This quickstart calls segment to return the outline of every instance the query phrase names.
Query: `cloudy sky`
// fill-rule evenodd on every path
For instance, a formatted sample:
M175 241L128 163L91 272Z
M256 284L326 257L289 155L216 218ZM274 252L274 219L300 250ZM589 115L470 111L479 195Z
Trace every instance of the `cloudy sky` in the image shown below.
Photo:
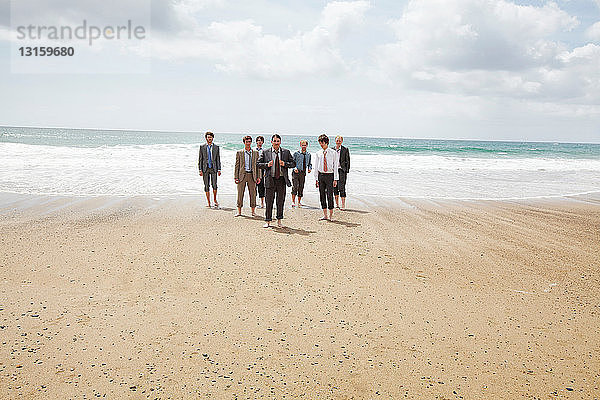
M82 59L72 59L87 74L24 73L10 69L17 56L10 24L10 1L0 0L0 125L51 126L221 132L273 132L314 135L323 132L359 136L600 142L600 0L513 1L505 0L375 0L348 1L188 0L131 0L79 1L80 9L74 11L65 0L45 0L26 13L39 21L59 17L70 23L101 17L108 21L151 19L149 36L143 46L127 45L119 50L143 67L136 73L98 73Z

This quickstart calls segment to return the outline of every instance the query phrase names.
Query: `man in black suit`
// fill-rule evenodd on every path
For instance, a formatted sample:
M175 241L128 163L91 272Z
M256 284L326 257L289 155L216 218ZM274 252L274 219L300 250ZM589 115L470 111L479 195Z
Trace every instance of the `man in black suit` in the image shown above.
M347 175L349 171L350 167L350 156L348 148L342 145L343 141L343 137L338 135L335 139L336 146L334 150L337 152L338 156L339 176L339 180L337 186L334 187L334 191L336 208L340 208L339 205L339 199L341 196L342 205L340 210L345 210L346 202L346 185Z
M257 164L259 168L265 170L264 179L266 204L265 215L265 222L264 228L269 228L272 220L273 203L276 195L277 214L276 216L279 228L282 226L283 213L286 193L286 186L291 186L288 174L288 168L295 168L295 163L289 150L280 147L281 142L281 138L278 134L274 134L271 139L272 147L271 149L264 150L260 156Z

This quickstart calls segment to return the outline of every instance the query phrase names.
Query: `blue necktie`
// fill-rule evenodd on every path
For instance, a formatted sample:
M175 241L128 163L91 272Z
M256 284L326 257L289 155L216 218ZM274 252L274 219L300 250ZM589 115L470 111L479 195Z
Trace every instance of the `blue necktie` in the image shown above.
M208 167L211 168L212 168L212 151L212 146L207 146L208 158Z

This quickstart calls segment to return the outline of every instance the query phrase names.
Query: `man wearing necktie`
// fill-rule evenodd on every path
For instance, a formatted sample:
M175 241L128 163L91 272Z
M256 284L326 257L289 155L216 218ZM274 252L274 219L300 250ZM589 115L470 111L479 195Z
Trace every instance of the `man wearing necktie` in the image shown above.
M264 150L258 161L258 168L265 170L264 180L266 205L265 214L265 228L269 228L272 220L273 205L276 196L277 214L276 216L279 228L282 226L283 213L286 193L286 186L291 186L288 174L288 168L295 168L295 163L289 150L280 147L281 143L281 138L278 134L274 134L271 139L272 147L271 149Z
M311 154L307 152L308 142L305 140L300 140L300 151L295 152L293 156L296 166L292 173L292 207L294 207L296 195L298 196L298 202L297 206L299 207L303 206L301 199L303 196L303 192L306 174L311 172L312 168L311 158Z
M237 207L239 212L234 216L241 216L241 209L242 211L245 188L248 187L248 191L250 196L250 204L252 216L256 216L255 212L256 204L256 186L260 181L257 167L257 163L259 156L259 151L251 149L252 139L250 136L245 136L243 140L245 147L236 153L236 159L234 171L234 180L238 187Z
M217 176L221 176L221 166L219 146L213 143L214 135L212 132L206 132L205 137L207 143L200 146L199 153L199 162L198 160L199 175L203 177L204 185L204 189L208 205L206 207L211 208L210 191L210 187L212 183L215 208L220 206L217 200Z
M319 136L318 141L322 150L316 152L315 163L316 173L315 171L316 185L319 190L320 196L320 201L323 212L323 216L320 220L332 220L334 206L333 195L333 189L337 184L339 177L337 153L332 149L328 147L329 143L329 139L327 135L323 134ZM327 209L329 209L329 219L327 216Z
M260 204L259 208L264 208L264 203L265 191L263 175L264 177L264 171L259 169L259 175L260 181L257 185L258 196L259 196L261 204ZM256 138L256 142L257 146L256 149L258 152L260 158L260 156L264 150L262 147L264 143L264 137L262 136L257 136Z

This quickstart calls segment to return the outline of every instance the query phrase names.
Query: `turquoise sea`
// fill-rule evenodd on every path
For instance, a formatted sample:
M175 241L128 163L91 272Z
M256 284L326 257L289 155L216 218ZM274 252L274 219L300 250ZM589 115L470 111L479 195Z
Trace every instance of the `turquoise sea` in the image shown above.
M350 149L352 161L348 184L349 194L395 197L446 198L515 198L559 196L600 191L600 144L568 143L405 139L399 138L345 137L344 144ZM108 130L8 127L0 127L0 192L75 195L197 195L201 190L201 180L197 173L197 151L204 138L203 132L157 132ZM216 133L215 142L222 147L223 175L220 182L221 193L234 193L233 174L234 152L242 147L241 139L246 133ZM284 147L296 150L300 139L309 139L309 151L317 151L316 134L301 135L282 135ZM262 134L269 142L271 134Z

